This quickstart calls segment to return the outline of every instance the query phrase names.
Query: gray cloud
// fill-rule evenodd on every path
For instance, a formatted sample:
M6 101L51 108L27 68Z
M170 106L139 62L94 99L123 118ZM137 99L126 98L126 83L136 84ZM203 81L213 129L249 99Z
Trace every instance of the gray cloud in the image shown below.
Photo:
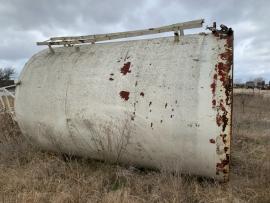
M102 1L98 0L79 0L75 1L67 0L61 0L57 1L49 0L0 0L0 21L1 29L0 36L2 40L0 47L0 66L15 66L19 72L24 63L29 57L42 48L35 45L36 41L44 40L52 36L77 35L112 32L158 26L173 23L201 18L206 18L206 25L210 24L214 21L227 25L233 28L235 32L235 78L242 78L245 80L258 76L262 76L269 80L270 78L270 41L268 21L270 15L268 11L270 5L270 1L264 0L250 1L252 0L229 0L225 1L201 0L194 1L188 0L116 0L112 1L106 0ZM197 32L203 30L194 30Z

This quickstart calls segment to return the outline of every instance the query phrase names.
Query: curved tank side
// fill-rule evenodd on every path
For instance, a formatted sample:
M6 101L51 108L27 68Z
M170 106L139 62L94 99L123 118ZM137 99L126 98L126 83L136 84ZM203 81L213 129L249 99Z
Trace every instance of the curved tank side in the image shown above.
M117 42L83 45L76 47L55 47L53 53L46 49L33 56L25 66L19 78L21 84L16 88L15 110L18 123L23 133L43 149L75 154L115 162L119 162L153 168L164 168L170 170L179 170L187 173L212 177L219 179L227 179L227 174L217 173L217 165L225 152L217 149L224 147L220 137L231 130L230 104L224 104L228 117L226 129L222 129L222 125L218 125L217 119L220 108L213 100L222 101L226 99L226 90L221 80L221 76L216 76L215 65L227 60L219 56L227 50L227 40L219 38L211 34L196 34L183 36L178 43L171 37L123 42ZM213 95L213 80L215 84L215 95Z

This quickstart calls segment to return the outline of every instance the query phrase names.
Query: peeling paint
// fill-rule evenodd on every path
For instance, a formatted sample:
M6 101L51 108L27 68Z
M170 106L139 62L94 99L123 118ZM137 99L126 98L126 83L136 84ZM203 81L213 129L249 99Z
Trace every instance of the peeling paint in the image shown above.
M225 40L225 44L223 48L224 52L219 54L217 63L214 68L215 72L213 76L212 82L210 86L212 93L212 108L217 112L216 117L216 123L220 130L221 134L219 135L222 139L221 138L221 143L216 143L218 148L217 154L220 160L216 165L216 173L219 175L223 175L224 180L228 180L229 167L230 155L230 141L232 125L232 115L231 110L232 106L232 78L233 56L233 31L225 26L221 24L221 30L217 30L214 22L213 27L209 28L217 40ZM220 151L221 144L224 150Z

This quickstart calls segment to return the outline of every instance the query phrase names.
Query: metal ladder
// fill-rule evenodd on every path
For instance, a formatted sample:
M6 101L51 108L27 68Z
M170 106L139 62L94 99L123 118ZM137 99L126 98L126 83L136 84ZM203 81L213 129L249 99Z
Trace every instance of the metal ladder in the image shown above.
M15 98L15 94L8 89L14 88L17 86L15 85L9 85L11 86L1 87L0 90L0 114L2 114L7 113L11 115L13 119L15 118L14 103ZM14 101L11 101L12 100Z

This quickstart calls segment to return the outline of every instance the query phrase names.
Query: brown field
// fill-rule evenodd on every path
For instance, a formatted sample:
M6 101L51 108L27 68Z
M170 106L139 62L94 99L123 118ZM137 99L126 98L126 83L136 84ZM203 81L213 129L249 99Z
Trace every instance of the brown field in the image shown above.
M163 172L147 171L138 170L134 168L128 168L82 158L64 158L60 155L41 151L30 144L26 140L21 134L17 126L8 115L0 115L0 202L91 202L255 202L266 203L270 201L270 98L259 95L238 93L234 95L233 120L232 156L230 179L229 183L219 183L212 180L206 180L201 178Z

